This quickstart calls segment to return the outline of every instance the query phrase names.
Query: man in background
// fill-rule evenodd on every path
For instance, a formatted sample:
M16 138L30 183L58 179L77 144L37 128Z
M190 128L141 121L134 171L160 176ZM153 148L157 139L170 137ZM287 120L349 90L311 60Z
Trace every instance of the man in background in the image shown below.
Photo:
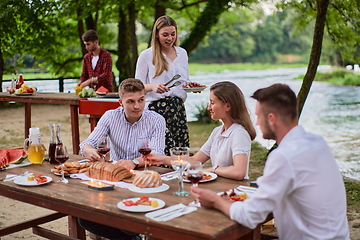
M86 48L89 53L85 54L83 60L82 73L79 81L78 86L84 87L88 86L97 90L102 86L106 88L109 92L113 92L113 87L112 82L113 78L112 71L112 60L109 52L103 49L99 45L99 37L96 31L92 30L89 30L83 34L82 37L83 42Z
M264 170L263 176L257 179L258 189L251 197L243 202L231 202L209 190L192 187L192 193L200 202L202 206L216 208L222 211L232 219L250 228L254 228L265 220L268 214L273 212L277 230L280 239L349 239L349 232L346 211L346 195L342 176L329 148L322 137L314 134L308 133L298 124L297 103L296 94L285 84L275 84L269 87L257 90L252 97L257 100L256 107L257 122L263 134L263 138L276 140L278 147L269 154Z

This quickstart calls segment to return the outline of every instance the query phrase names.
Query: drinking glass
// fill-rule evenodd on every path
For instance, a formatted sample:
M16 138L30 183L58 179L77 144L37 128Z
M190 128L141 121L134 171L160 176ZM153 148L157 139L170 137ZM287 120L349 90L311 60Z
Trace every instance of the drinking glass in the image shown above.
M189 154L189 148L187 147L174 147L170 149L172 168L173 166L174 170L178 172L179 185L179 189L178 191L173 193L174 196L188 196L191 194L190 193L184 190L183 177L183 171L185 171L188 166Z
M191 182L194 187L198 187L198 185L199 181L203 178L202 165L202 163L198 161L190 161L187 170L187 179ZM190 206L199 207L201 206L199 202L198 202L196 198L195 201L192 202L188 205Z
M55 149L55 160L60 164L61 170L61 178L56 182L64 183L68 183L68 181L64 176L64 165L63 165L69 158L69 157L66 146L62 144L63 145L57 145Z
M147 171L147 158L146 156L151 153L152 149L151 150L150 140L146 139L140 139L138 142L138 149L139 153L141 153L143 157L142 158L144 162L144 171Z
M102 156L103 161L105 161L105 156L106 158L107 154L110 150L109 141L108 137L102 137L104 138L99 138L97 144L97 149L98 153Z

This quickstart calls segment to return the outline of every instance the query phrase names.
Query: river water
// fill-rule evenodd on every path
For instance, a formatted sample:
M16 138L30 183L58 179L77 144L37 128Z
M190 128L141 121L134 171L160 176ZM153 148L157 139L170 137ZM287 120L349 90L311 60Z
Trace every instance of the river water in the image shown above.
M337 86L322 82L314 82L304 107L300 120L300 124L308 131L317 134L322 135L329 145L343 175L360 180L360 87L348 86ZM226 71L219 73L200 73L190 76L190 80L209 86L201 93L189 93L186 101L187 117L189 121L197 120L194 116L197 110L196 106L203 103L208 103L209 99L209 87L214 83L220 81L231 81L238 85L243 92L254 123L255 123L255 116L254 114L256 101L250 97L254 91L260 88L266 87L274 83L283 83L287 84L297 93L301 86L302 80L292 80L301 74L305 74L307 68L297 68L293 69L250 70L246 71ZM40 82L30 82L30 85L36 86L44 92L51 92L58 91L58 86L56 81L42 81ZM255 140L261 143L265 147L270 148L275 142L262 139L262 135L258 126L256 126L257 136ZM75 82L70 80L66 80L64 88L65 92L74 92ZM9 83L4 83L4 89Z

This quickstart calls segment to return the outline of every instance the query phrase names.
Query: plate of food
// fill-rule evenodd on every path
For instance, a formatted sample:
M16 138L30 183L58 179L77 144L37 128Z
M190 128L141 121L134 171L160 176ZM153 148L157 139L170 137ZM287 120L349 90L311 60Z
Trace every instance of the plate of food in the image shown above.
M182 86L183 90L187 92L199 92L203 91L206 87L206 85L204 85L194 82L189 82L191 83L187 83L187 84Z
M46 184L52 181L52 178L48 176L44 176L43 174L38 174L34 175L17 177L14 181L15 184L23 186L37 186L41 185Z
M203 172L203 177L199 182L199 183L203 182L207 182L215 180L217 178L217 174L210 172ZM186 176L183 176L183 181L186 182L190 182L190 180L188 180Z
M26 96L33 95L33 93L14 93L14 95L19 96Z
M230 189L230 190L218 193L217 194L232 201L243 201L251 197L253 194L256 190L254 187L255 191L250 189L247 192L247 188L246 191L236 188L233 189ZM251 187L246 187L249 188Z
M70 174L81 173L82 173L87 171L91 163L90 161L84 162L68 161L63 164L64 170L64 176L70 176ZM50 171L54 174L58 176L61 176L61 166L59 165L57 165Z
M121 210L133 212L147 212L157 210L164 207L165 206L165 202L163 200L155 198L150 198L146 196L140 196L142 197L131 198L120 201L117 205Z
M136 186L132 184L128 189L131 191L139 193L156 193L165 191L169 189L170 187L166 184L164 183L158 187L148 188L141 188Z

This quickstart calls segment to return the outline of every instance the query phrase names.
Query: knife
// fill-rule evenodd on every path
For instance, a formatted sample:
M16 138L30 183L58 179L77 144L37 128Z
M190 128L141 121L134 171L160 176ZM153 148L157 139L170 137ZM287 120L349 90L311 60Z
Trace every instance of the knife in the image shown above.
M168 212L152 217L155 219L156 218L163 217L167 217L174 213L185 210L187 207L188 206L181 206L177 208Z

